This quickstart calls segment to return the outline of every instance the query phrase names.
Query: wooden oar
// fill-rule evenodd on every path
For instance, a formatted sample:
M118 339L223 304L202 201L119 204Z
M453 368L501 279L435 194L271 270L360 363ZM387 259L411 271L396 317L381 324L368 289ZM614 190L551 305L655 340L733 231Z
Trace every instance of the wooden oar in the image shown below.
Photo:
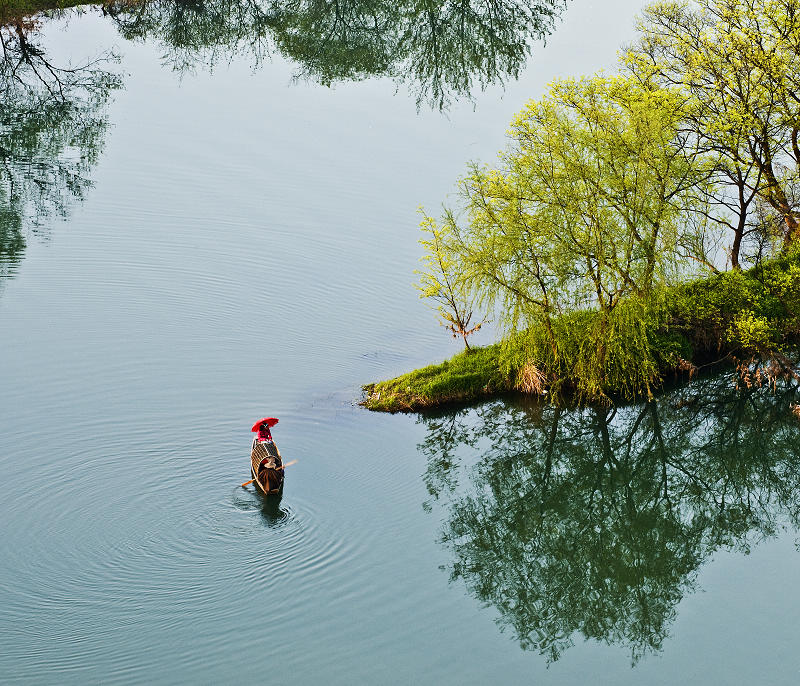
M276 469L283 469L288 466L295 464L299 460L294 460L290 462L275 468ZM256 479L252 479L242 484L241 483L241 487L245 487L252 483Z

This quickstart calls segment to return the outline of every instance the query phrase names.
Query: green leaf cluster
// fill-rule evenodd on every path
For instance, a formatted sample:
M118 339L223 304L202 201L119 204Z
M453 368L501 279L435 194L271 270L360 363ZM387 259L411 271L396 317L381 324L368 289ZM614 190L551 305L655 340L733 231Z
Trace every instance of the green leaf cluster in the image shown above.
M687 130L693 131L701 147L714 157L718 181L734 186L740 197L727 199L738 213L748 212L749 200L756 196L775 214L785 241L789 244L797 238L800 225L797 185L800 168L800 100L800 0L661 0L648 6L638 24L639 38L623 55L624 62L632 73L681 94L687 102ZM740 223L735 229L742 233L745 226ZM723 207L727 201L718 199Z
M720 273L703 280L687 284L673 290L670 308L672 329L684 333L698 350L732 352L739 354L767 354L784 343L795 340L800 332L800 251L793 250L779 258L771 260L749 270Z
M422 260L425 269L419 271L420 281L417 286L421 297L433 302L442 324L456 337L461 336L467 350L471 349L467 337L481 329L482 321L471 327L475 306L475 300L464 277L459 265L455 260L456 253L447 244L452 238L446 225L442 228L437 227L435 220L426 216L422 223L422 229L428 235L419 242L426 250Z

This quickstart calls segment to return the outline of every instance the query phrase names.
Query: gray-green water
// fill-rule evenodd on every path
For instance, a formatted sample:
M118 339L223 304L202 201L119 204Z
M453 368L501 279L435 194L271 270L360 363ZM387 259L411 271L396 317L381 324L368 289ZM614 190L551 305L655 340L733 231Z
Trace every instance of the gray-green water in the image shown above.
M368 414L354 405L360 384L443 358L457 350L411 287L418 255L416 206L438 207L469 159L491 160L512 115L551 78L613 66L616 47L630 37L637 1L572 4L515 80L464 96L454 79L448 110L403 52L393 52L394 79L335 62L326 88L317 62L287 61L270 47L229 52L173 49L193 39L174 20L146 32L94 11L46 23L38 40L52 64L62 66L115 47L122 61L101 65L123 81L105 105L86 95L73 112L50 111L32 138L14 134L15 159L29 194L5 205L0 257L0 468L4 477L0 513L0 681L7 683L410 683L795 684L800 676L796 540L800 495L800 430L788 411L795 391L736 393L725 375L670 392L655 405L569 412L511 400L425 418ZM248 477L249 425L265 413L281 418L274 435L292 468L279 504L237 487ZM247 25L225 14L211 19L211 27ZM172 69L195 56L194 71ZM292 80L299 69L315 79Z

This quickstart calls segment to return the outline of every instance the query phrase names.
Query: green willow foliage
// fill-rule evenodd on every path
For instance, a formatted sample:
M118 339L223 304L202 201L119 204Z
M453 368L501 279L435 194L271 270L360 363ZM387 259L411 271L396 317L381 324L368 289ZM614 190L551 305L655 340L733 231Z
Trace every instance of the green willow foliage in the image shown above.
M714 155L717 180L729 190L727 197L716 195L716 210L729 210L734 219L727 225L734 230L733 251L737 250L747 223L744 219L755 196L773 216L773 225L786 243L796 239L800 230L800 207L798 203L800 108L800 0L697 0L693 2L662 0L647 7L638 25L639 38L623 55L627 68L642 78L655 81L687 99L686 128L694 133L703 149Z
M457 265L456 280L465 284L485 311L497 313L516 357L521 352L556 388L567 378L584 399L604 398L610 389L628 396L649 391L659 379L660 364L650 342L665 320L664 287L694 269L688 259L679 259L679 248L685 241L685 214L696 202L694 191L708 176L692 146L692 138L680 132L684 102L668 91L621 76L556 81L542 100L530 102L512 123L508 146L497 169L474 166L460 184L463 216L447 210L440 225L426 215L423 226L438 233L450 264ZM525 367L517 358L509 366Z
M454 337L461 336L467 350L471 349L467 337L481 329L482 323L473 321L475 306L469 287L462 277L459 267L453 260L453 253L447 250L443 242L443 234L437 229L433 220L427 220L422 227L427 236L419 242L428 250L422 260L425 268L419 272L421 276L417 287L420 291L420 297L427 298L434 303L442 325L448 329Z
M759 265L778 248L793 252L800 222L800 0L666 0L649 5L639 23L640 38L621 55L622 76L557 80L541 100L531 101L512 123L507 144L496 168L473 165L460 183L460 208L445 211L439 223L425 215L423 229L437 232L454 280L489 314L498 316L505 335L504 370L518 388L546 386L555 395L567 386L585 400L607 400L610 395L649 395L668 369L686 367L693 348L766 356L797 336L796 307L800 284L793 267L785 264L750 273L721 276L679 290L676 286L716 271L723 258L737 271L743 259ZM755 247L755 253L741 253L746 242Z
M747 270L733 270L663 288L657 310L641 310L642 301L626 297L610 316L610 342L602 369L585 369L599 358L591 348L597 338L600 313L595 309L573 311L551 318L552 329L559 342L560 358L553 358L546 329L535 325L510 334L502 343L458 355L449 360L402 376L365 387L364 406L377 411L407 411L424 409L451 402L472 401L505 392L547 393L555 401L575 391L584 398L607 399L611 397L645 395L670 374L694 372L694 365L705 365L726 359L778 358L763 368L771 382L788 377L796 378L793 364L779 351L800 340L800 250L794 248L783 255ZM597 388L575 386L583 377L600 379ZM534 369L548 373L546 379L532 377ZM759 368L751 362L750 369Z
M516 380L515 387L522 388L522 376L530 365L545 373L551 397L558 398L561 394L575 392L581 400L602 400L614 395L632 398L642 394L649 395L660 383L664 369L677 366L686 347L663 337L660 333L666 321L667 310L662 303L656 305L633 297L624 301L605 316L594 310L582 310L565 314L551 320L550 329L535 325L509 336L504 342L500 359L501 367L509 377ZM551 333L557 342L558 357L554 355L549 338ZM597 344L602 340L602 350Z

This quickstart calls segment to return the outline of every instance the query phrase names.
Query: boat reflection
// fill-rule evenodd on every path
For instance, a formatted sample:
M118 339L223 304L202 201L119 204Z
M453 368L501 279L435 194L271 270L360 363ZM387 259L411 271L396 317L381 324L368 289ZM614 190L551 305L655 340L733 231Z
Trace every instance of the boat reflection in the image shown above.
M269 495L257 494L260 502L260 514L265 524L269 527L277 527L282 525L289 517L289 512L281 507L282 496L282 492Z
M258 512L268 528L277 528L287 523L292 517L291 511L281 506L283 493L264 495L252 485L245 490L238 486L234 491L232 503L236 508L245 512Z
M612 408L563 409L532 402L493 402L478 408L422 418L428 433L420 448L428 458L426 481L431 497L430 508L439 500L446 513L441 542L452 552L451 581L463 580L472 596L498 610L500 628L510 630L524 649L535 650L555 662L578 636L628 647L633 662L662 648L682 598L695 588L698 571L717 549L747 551L758 541L775 535L782 525L797 528L800 515L800 423L790 410L797 397L797 382L784 380L775 390L766 387L738 390L730 373L691 382L648 403Z

